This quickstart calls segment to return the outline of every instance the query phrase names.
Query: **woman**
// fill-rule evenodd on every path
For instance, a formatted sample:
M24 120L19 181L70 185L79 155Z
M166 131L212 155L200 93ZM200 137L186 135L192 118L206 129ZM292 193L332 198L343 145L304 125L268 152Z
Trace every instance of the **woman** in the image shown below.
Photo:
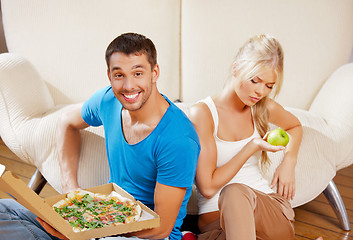
M294 219L294 212L290 205L289 200L293 198L295 193L295 169L298 151L302 137L302 128L298 119L269 97L270 93L277 95L282 84L283 74L283 53L280 44L274 37L267 35L260 35L250 38L239 51L232 66L232 77L219 94L205 99L191 107L190 118L194 124L200 139L201 149L196 176L196 181L199 192L199 225L201 233L198 239L272 239L294 239L294 231L292 223ZM265 166L270 164L266 151L275 152L285 150L284 159L276 170L271 185L261 176L259 164ZM273 146L266 142L269 122L285 130L290 136L289 144L285 147L281 146ZM277 193L272 189L277 185Z

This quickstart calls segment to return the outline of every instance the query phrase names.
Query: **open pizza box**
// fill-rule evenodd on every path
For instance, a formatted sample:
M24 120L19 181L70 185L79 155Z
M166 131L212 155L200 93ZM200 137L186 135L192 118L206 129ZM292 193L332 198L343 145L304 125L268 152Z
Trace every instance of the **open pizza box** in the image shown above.
M81 240L95 238L99 238L107 236L120 234L152 228L160 226L160 218L157 214L142 203L138 201L143 211L140 219L135 222L113 226L79 232L74 232L72 226L59 215L51 206L62 199L66 198L66 194L63 194L45 198L40 197L32 190L18 177L10 171L5 171L5 166L0 164L0 189L36 215L45 221L68 238L72 240ZM126 198L134 199L133 196L128 193L114 183L107 184L87 189L86 190L96 193L100 193L108 195L113 191L114 191Z

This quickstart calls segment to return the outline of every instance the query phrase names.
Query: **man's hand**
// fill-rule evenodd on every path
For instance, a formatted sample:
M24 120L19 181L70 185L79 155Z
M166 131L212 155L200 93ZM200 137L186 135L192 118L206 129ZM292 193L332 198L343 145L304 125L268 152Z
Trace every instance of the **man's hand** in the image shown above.
M60 239L69 240L69 239L59 232L52 227L47 223L40 218L38 216L36 219L47 232L48 233Z
M162 184L157 182L155 190L155 199L154 197L155 206L154 210L160 217L160 226L156 228L148 229L136 232L134 232L124 235L130 237L134 236L139 238L148 239L163 239L169 236L174 226L178 213L186 192L186 188L174 187Z

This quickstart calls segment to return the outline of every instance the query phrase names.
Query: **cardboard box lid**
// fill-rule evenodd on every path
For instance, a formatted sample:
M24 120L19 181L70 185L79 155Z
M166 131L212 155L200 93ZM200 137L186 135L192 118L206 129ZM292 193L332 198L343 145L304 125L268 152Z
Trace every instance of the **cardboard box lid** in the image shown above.
M74 240L81 240L93 238L98 238L118 234L137 231L150 228L158 227L160 224L160 218L157 214L142 203L138 201L143 211L153 216L149 219L126 224L122 224L115 226L102 228L79 232L73 232L71 225L60 216L52 207L53 204L60 200L65 198L66 194L59 195L43 199L39 196L31 189L18 177L10 171L4 173L5 167L0 164L0 189L8 194L18 202L39 217L45 221L68 238ZM116 191L123 196L133 199L131 195L115 184L111 183L103 185L87 189L87 190L95 193L100 192L98 193L108 194L112 191Z

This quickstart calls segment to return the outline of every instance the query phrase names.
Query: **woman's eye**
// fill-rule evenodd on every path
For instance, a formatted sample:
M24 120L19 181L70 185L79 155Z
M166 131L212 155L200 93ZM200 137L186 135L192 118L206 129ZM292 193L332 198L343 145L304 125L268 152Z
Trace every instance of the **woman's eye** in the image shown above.
M255 84L258 83L253 79L250 80L250 81Z
M272 84L266 85L267 88L272 89L274 89L272 88L276 85L273 83L274 84L270 83Z

